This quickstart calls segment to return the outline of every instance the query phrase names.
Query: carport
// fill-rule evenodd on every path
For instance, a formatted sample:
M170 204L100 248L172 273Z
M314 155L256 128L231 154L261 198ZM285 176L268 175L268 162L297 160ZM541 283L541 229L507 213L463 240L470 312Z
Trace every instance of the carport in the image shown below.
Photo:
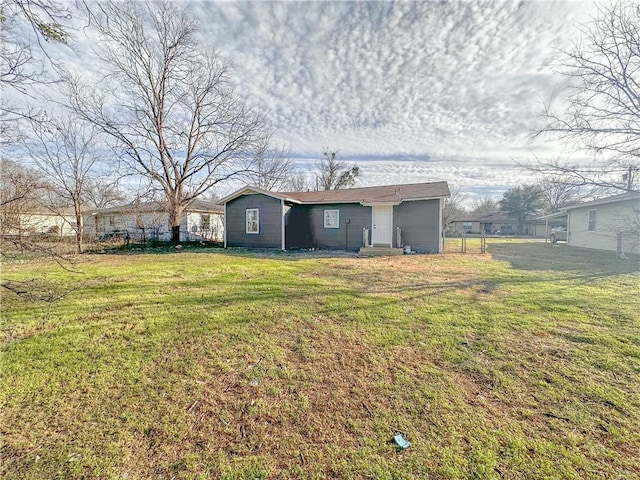
M566 211L562 211L538 217L539 220L545 220L545 243L549 242L550 229L557 227L563 227L568 230L567 226L568 214Z

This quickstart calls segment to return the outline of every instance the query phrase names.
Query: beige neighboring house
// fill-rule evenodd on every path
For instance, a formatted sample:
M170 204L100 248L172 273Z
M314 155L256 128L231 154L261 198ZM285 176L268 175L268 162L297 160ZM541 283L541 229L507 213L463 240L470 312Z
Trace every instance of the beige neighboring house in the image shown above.
M626 253L640 254L640 192L630 192L588 202L565 209L567 216L567 227L568 235L567 244L572 246Z
M480 234L482 233L490 235L516 235L518 228L518 220L499 212L487 214L469 215L451 220L450 232L458 235L463 234ZM545 222L532 217L527 217L525 224L525 230L522 235L541 237L545 237Z
M169 215L165 204L161 202L136 202L126 205L93 211L84 216L85 235L99 239L106 239L115 237L128 238L133 241L147 241L154 240L167 241L171 239L171 232L169 226ZM196 200L183 212L180 228L182 241L222 241L224 229L223 222L224 211L222 207L213 203L200 200Z
M23 212L10 213L2 212L2 226L0 229L3 235L27 236L34 235L46 235L52 237L66 237L75 235L76 218L73 208L51 209L47 207L36 207Z

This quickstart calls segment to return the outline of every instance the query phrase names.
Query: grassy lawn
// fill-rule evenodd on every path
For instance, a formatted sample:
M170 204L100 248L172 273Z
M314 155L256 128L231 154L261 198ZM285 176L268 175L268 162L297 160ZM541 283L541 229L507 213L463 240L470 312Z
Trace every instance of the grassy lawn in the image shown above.
M89 478L122 479L394 478L637 479L640 474L640 268L637 262L617 262L613 256L542 243L500 241L489 241L489 254L416 255L385 258L316 258L199 252L83 256L70 272L46 261L3 266L3 280L29 281L31 295L26 299L2 292L1 476L19 479ZM406 451L397 451L390 439L400 431L412 444Z

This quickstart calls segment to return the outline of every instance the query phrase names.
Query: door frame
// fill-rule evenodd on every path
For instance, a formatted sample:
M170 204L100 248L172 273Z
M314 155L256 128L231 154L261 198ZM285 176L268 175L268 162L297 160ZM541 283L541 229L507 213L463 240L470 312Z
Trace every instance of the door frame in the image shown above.
M384 208L385 209L389 209L390 215L389 214L388 236L388 243L390 248L393 248L393 204L378 204L376 205L371 205L372 210L371 225L371 245L373 246L377 243L381 243L386 244L387 242L375 242L374 237L376 228L375 227L376 209Z

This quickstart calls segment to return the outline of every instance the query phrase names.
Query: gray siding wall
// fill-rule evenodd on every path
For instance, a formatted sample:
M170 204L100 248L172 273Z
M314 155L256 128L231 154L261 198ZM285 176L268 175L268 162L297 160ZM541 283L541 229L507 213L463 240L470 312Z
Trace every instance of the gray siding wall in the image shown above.
M358 250L362 245L362 232L363 228L371 229L371 216L372 212L371 207L367 207L357 204L328 204L326 205L312 205L308 206L309 221L315 247L330 249L335 249ZM339 210L339 228L324 228L324 210L328 209L335 210ZM350 219L349 225L345 222Z
M400 205L394 206L393 217L393 240L395 248L401 246L396 244L396 229L399 227L402 231L402 243L409 246L414 250L420 252L439 252L440 239L439 236L439 225L441 221L439 213L439 199L432 200L410 201L401 203Z
M241 196L228 202L226 206L227 236L227 246L236 246L256 248L281 248L282 208L281 201L272 197L260 194L250 194ZM246 209L259 208L259 234L246 234L245 214Z

